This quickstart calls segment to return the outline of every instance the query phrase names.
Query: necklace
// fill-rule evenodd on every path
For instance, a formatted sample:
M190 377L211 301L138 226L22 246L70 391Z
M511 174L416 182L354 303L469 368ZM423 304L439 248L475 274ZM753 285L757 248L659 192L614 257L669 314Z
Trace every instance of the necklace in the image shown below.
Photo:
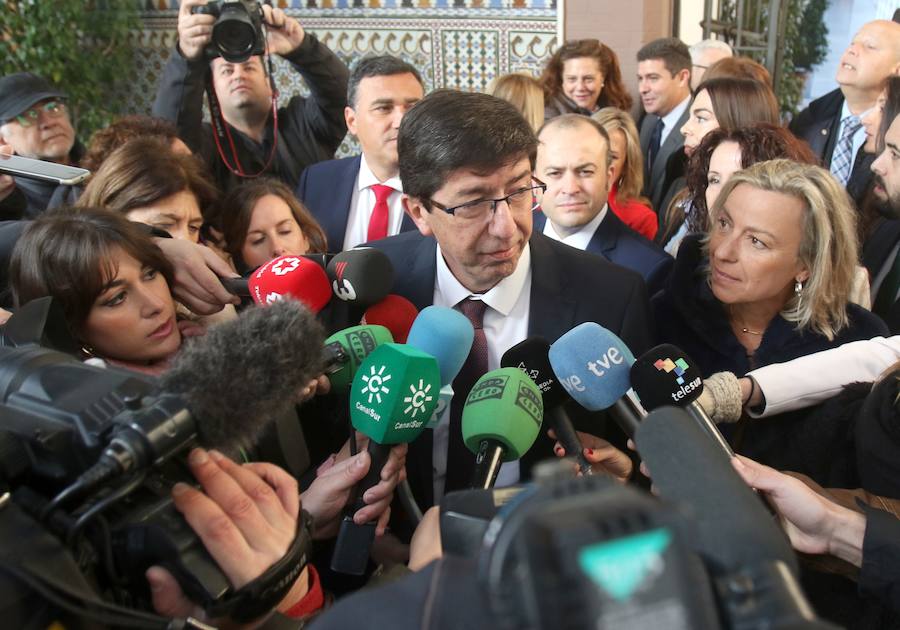
M746 327L741 327L741 331L745 334L749 334L759 336L763 333L761 332L752 330Z

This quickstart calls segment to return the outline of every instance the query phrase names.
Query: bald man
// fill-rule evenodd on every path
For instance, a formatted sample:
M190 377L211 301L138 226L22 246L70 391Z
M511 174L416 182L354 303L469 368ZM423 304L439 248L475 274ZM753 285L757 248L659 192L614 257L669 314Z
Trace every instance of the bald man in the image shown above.
M863 152L865 132L858 119L874 106L888 76L900 74L900 24L887 20L876 20L862 25L843 54L835 77L839 87L814 101L791 122L790 129L797 137L805 140L857 202L861 198L871 179L870 166L875 156Z

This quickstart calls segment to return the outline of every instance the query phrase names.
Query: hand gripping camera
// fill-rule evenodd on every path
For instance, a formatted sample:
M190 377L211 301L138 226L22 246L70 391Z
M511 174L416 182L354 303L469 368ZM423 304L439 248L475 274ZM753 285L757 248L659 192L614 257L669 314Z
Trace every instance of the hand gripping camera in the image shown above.
M263 14L260 2L244 0L212 0L207 5L192 7L192 14L208 14L216 17L212 32L212 40L205 52L206 56L209 60L220 56L230 63L241 63L253 56L264 54L266 41L263 29Z

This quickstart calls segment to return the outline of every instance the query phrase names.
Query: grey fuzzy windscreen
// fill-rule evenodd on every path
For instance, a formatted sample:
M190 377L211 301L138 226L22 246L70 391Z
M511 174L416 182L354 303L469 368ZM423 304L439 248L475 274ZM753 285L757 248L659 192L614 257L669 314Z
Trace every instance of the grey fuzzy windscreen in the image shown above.
M246 309L235 319L211 327L204 336L191 339L183 345L172 367L162 378L163 391L183 395L197 423L200 444L230 451L236 447L252 445L269 422L288 410L295 400L300 389L321 373L324 335L322 327L308 309L295 300L283 300L265 308L259 307Z

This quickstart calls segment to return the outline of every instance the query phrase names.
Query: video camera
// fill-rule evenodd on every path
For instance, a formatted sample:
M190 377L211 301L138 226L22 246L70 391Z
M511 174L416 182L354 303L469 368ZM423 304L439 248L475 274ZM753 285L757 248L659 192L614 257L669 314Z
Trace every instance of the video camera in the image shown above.
M186 453L196 444L197 427L182 398L161 390L155 378L120 369L90 366L67 354L74 346L61 311L48 297L24 305L0 331L0 493L64 544L82 571L104 599L129 608L152 609L145 570L154 565L164 566L175 576L188 598L202 605L211 616L229 616L241 622L263 613L244 599L239 611L229 581L171 502L171 488L176 482L195 483L186 463ZM108 464L111 456L121 464L114 472ZM53 563L49 556L40 562Z
M260 2L245 0L212 0L205 5L192 7L191 12L195 14L207 14L216 17L212 32L212 40L205 52L206 56L209 60L220 56L230 63L241 63L253 56L264 54L266 42L263 26L263 12Z
M571 464L555 462L538 466L536 484L499 489L452 492L441 501L441 539L444 552L476 561L479 584L488 613L484 627L523 630L602 628L689 628L693 630L716 630L765 627L798 630L823 630L835 627L816 619L789 566L777 559L764 559L736 570L723 567L715 558L697 551L697 516L601 476L571 477Z

